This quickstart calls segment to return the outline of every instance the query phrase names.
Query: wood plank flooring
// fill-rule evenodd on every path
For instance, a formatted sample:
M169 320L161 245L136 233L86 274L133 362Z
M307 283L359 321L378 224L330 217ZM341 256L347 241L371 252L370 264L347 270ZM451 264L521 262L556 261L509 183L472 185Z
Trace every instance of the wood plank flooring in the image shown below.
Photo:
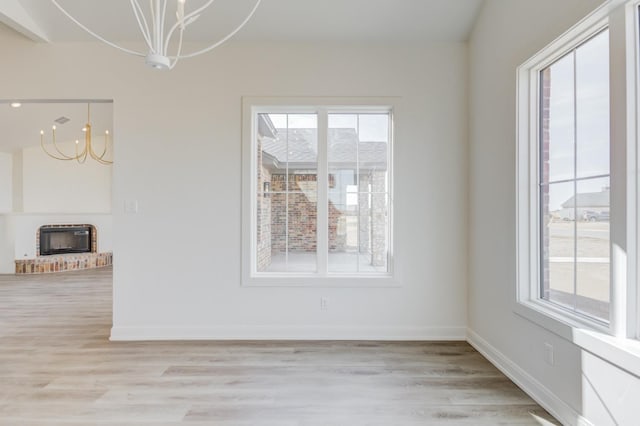
M131 425L135 424L166 425L432 425L556 424L554 419L465 342L138 342L108 342L111 323L111 269L98 270L27 276L0 275L0 425Z

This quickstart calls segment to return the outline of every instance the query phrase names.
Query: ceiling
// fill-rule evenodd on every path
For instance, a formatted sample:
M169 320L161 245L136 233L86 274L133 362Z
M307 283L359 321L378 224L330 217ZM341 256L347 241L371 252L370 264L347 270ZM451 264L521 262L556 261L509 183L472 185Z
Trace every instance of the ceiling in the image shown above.
M384 43L458 42L467 40L484 0L263 0L253 18L232 40L238 41L297 42ZM0 124L4 134L0 140L0 152L11 152L25 147L39 144L39 130L49 130L55 119L64 115L72 120L58 127L59 140L74 140L82 136L77 133L86 120L86 105L69 103L24 103L21 108L11 108L6 100L0 100ZM0 0L0 25L4 24L34 41L53 43L93 41L92 37L79 28L58 10L50 0ZM129 0L57 0L61 5L81 22L106 39L117 42L142 42ZM186 32L185 41L210 42L218 40L234 29L252 8L256 0L216 0ZM96 131L112 127L112 104L102 104L93 106L92 122ZM187 0L187 12L203 4L207 0ZM173 16L176 0L168 0L167 16ZM140 0L141 5L148 7L149 1Z
M84 138L82 128L87 121L87 103L23 103L20 108L13 108L6 102L0 100L0 127L3 131L0 141L0 152L14 152L22 148L40 145L40 130L45 130L45 143L51 143L51 126L55 124L57 128L56 133L57 142L66 142ZM91 119L92 131L94 135L103 134L105 130L113 131L113 104L109 103L91 104ZM54 120L64 115L71 120L63 124L54 123Z
M253 18L233 39L244 41L294 41L317 42L329 41L350 42L386 42L465 41L468 37L483 0L263 0ZM121 41L141 41L129 0L57 0L61 5L81 22L108 40ZM57 42L88 41L92 38L69 20L49 0L2 0L0 7L0 20L14 27L7 19L2 19L3 9L5 14L20 16L47 40ZM189 29L189 41L214 41L230 32L240 23L252 8L256 0L216 0ZM187 0L187 11L194 9L207 0ZM168 0L167 16L172 17L175 9L176 0ZM140 0L141 5L148 7L147 0Z

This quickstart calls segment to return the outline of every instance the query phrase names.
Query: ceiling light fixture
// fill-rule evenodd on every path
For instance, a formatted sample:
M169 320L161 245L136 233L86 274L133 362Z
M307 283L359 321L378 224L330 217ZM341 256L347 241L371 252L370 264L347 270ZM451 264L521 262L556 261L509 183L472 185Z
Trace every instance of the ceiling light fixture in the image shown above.
M105 131L104 138L104 149L99 155L94 151L92 143L92 136L90 120L90 104L87 104L87 124L81 129L84 133L84 147L80 150L80 141L75 139L75 155L66 155L58 146L56 140L56 126L52 125L52 144L58 154L53 154L45 147L44 136L44 130L40 131L41 146L43 150L48 156L57 160L64 160L62 161L75 160L81 164L85 162L88 157L90 157L102 165L112 165L113 161L105 159L110 139L110 135L108 130Z
M97 39L113 47L132 55L144 57L146 64L156 69L172 69L180 59L193 57L210 51L222 44L237 33L251 19L262 0L257 0L250 12L237 28L222 39L203 49L189 53L182 53L183 35L185 29L199 18L202 12L210 6L214 0L209 0L202 6L186 14L185 7L186 0L176 0L176 22L165 31L167 4L168 0L150 0L148 11L140 5L138 0L130 0L132 9L140 30L149 50L147 54L124 48L98 35L77 20L59 4L57 0L51 0L54 5L71 20L85 31ZM171 56L168 52L170 41L177 31L178 42L175 54Z
M23 105L19 102L14 102L10 103L10 105L12 108L18 108L22 106Z

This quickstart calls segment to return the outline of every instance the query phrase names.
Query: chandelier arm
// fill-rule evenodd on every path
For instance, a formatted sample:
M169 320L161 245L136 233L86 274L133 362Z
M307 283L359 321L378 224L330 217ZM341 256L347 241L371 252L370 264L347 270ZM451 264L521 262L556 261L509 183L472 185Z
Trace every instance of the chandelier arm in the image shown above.
M55 0L50 1L65 15L72 21L82 29L95 38L101 41L110 46L130 54L143 57L147 55L141 53L128 49L122 47L105 39L89 29L81 23L70 14Z
M86 146L85 149L83 152L83 154L77 157L77 160L79 164L84 164L86 161L87 157Z
M159 0L149 0L150 9L152 18L152 22L153 40L154 44L150 51L157 54L161 54L162 44L161 46L162 33L160 33L160 15L159 6L160 8Z
M91 148L90 141L88 142L86 136L85 137L85 144L83 149L81 153L79 155L78 152L78 146L76 143L76 156L78 157L78 161L81 165L85 163L88 156L88 153Z
M103 158L105 153L106 153L106 148L105 151L101 156L99 156L91 149L89 152L90 157L101 164L105 165L109 164L113 164L113 161L106 160Z
M164 50L167 51L170 40L174 32L181 24L186 22L198 14L203 11L212 4L216 0L209 0L208 2L199 8L189 13L182 18L182 20L176 22L170 29L166 37L164 46Z
M76 158L75 157L67 155L61 150L59 149L55 135L55 130L53 130L52 133L52 139L53 145L58 154L59 154L66 159L70 159L69 160Z
M191 58L210 51L214 49L225 42L232 37L245 26L245 25L251 18L254 14L262 0L257 0L253 8L249 14L239 26L234 30L226 36L214 44L204 49L188 54L180 56L180 58Z
M138 23L140 31L142 34L146 42L151 50L152 46L150 39L149 28L145 17L141 7L138 2L138 0L130 0L131 5Z
M157 37L156 17L155 15L154 0L149 0L149 6L151 14L152 26L152 31L154 32L153 37ZM155 52L155 46L154 46L150 49Z
M179 41L177 53L173 63L169 67L169 69L173 69L178 62L180 58L180 56L182 49L183 43L183 39L184 27L180 29L179 37Z
M108 138L107 135L105 135L104 140L104 148L102 154L97 157L100 159L102 159L106 153L107 149L108 142Z
M104 156L104 152L102 156L99 156L97 155L93 152L90 153L90 154L93 159L101 164L113 164L113 161L107 160L103 158Z
M159 46L161 47L163 46L162 42L162 38L164 34L164 28L166 13L167 4L167 0L163 1L162 13L160 23L158 42ZM157 52L164 55L166 53L166 49L161 52Z
M99 158L95 160L100 164L105 165L112 165L113 163L113 161L112 161L101 159L100 160Z
M58 160L66 161L69 160L73 160L77 158L73 157L67 157L65 158L59 157L48 152L44 145L43 138L41 138L41 146L46 155L47 155L52 158Z

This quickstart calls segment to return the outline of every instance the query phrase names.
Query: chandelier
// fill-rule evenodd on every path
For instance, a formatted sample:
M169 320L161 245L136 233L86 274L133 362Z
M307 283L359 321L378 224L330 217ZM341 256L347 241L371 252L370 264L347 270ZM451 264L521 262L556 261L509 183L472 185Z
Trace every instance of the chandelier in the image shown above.
M66 161L71 160L75 160L82 165L89 157L103 165L112 165L113 161L105 159L110 139L109 131L107 129L104 134L104 147L101 153L97 154L94 150L92 142L92 130L90 122L90 104L87 104L87 122L82 129L84 133L84 146L80 149L80 140L75 140L75 154L71 155L65 153L61 150L56 141L56 126L52 125L52 144L56 152L52 153L46 148L44 140L44 130L40 130L40 140L43 151L50 157L54 159Z
M236 34L251 18L262 0L257 0L251 11L241 23L232 32L213 44L203 49L188 53L182 53L183 37L184 30L199 18L202 12L210 6L214 0L209 0L202 6L186 14L185 9L186 0L176 0L175 22L165 31L167 4L168 0L149 0L149 7L146 11L140 4L138 0L130 0L132 10L137 22L141 33L148 48L147 53L127 49L105 39L88 28L76 19L59 4L57 0L51 0L54 5L72 21L85 31L97 39L117 49L136 56L145 57L146 64L156 69L172 69L180 59L193 57L210 51L222 44ZM175 54L169 55L169 43L177 32L178 41Z

